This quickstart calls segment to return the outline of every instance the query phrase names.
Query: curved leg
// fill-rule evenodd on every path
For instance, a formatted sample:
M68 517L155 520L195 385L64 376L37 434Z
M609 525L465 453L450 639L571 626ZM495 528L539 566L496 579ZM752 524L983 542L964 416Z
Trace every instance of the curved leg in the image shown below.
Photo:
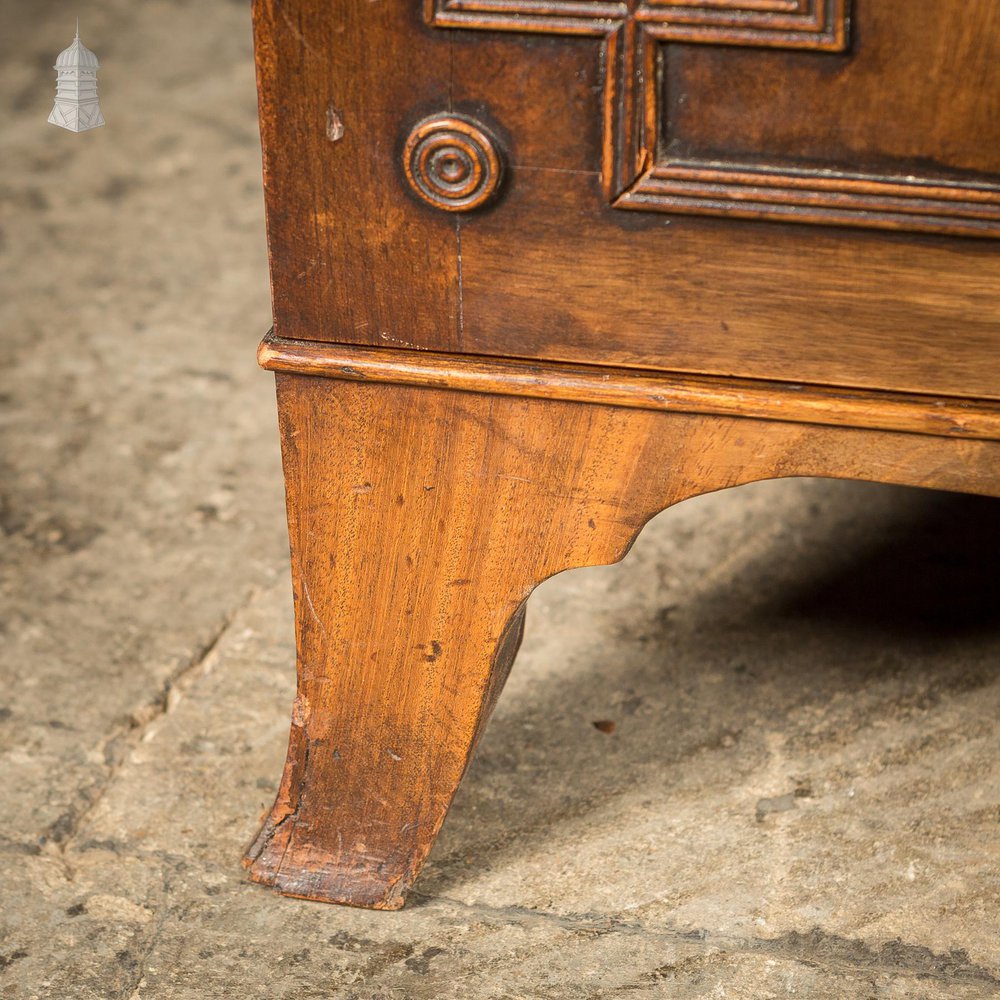
M247 857L252 877L291 895L380 908L398 908L430 848L519 645L525 599L538 581L570 564L614 560L642 523L614 507L602 512L590 503L597 482L617 477L621 463L593 438L602 420L585 406L399 387L371 386L294 376L279 376L279 397L293 565L299 679L287 763L276 805Z
M572 402L281 374L278 383L296 608L298 686L285 773L273 811L246 857L253 878L295 896L387 909L400 907L433 842L517 650L526 598L538 582L563 569L618 560L649 517L679 499L731 485L780 475L834 475L985 492L1000 491L999 444L750 419L660 412Z

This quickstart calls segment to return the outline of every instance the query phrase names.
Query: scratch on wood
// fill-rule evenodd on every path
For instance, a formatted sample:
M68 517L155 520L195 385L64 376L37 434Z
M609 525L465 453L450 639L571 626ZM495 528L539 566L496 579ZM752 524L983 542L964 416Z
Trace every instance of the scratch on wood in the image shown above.
M303 593L307 604L313 618L320 628L323 634L324 638L329 638L323 622L316 612L314 605L312 601L307 582L303 579Z
M310 45L302 31L290 18L289 14L283 7L279 7L282 19L292 33L299 41L303 49L313 54L316 54L314 49Z

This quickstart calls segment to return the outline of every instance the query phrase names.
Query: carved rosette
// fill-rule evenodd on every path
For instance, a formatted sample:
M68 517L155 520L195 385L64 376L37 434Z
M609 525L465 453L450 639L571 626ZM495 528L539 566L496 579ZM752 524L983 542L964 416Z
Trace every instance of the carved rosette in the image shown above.
M415 126L406 141L403 160L406 176L415 193L425 202L438 209L455 212L471 211L488 203L497 193L502 177L502 161L495 141L482 125L468 118L449 114L442 114L425 119Z

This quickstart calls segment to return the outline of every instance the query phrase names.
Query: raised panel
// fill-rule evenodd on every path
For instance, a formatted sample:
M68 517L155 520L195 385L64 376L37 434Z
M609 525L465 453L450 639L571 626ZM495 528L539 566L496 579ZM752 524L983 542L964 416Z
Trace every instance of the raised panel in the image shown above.
M996 47L999 27L985 0L967 0L981 30L964 33L940 0L855 0L850 10L786 0L645 4L515 2L450 5L442 16L462 26L445 29L413 0L279 0L256 0L268 216L277 333L290 338L883 389L1000 398L1000 249L994 239L968 238L952 194L969 192L944 183L939 217L914 218L922 200L904 191L896 222L877 187L845 193L845 164L882 174L882 185L900 184L897 163L911 154L890 133L867 160L844 137L823 134L824 87L841 86L852 115L866 113L865 101L848 99L848 82L861 70L877 81L880 59L890 79L911 51L919 72L930 60L957 74L954 46ZM478 121L494 138L505 165L497 199L473 212L440 212L414 196L404 170L406 139L421 122L444 113ZM950 105L918 81L915 104L927 103L929 121L898 133L941 146L942 156L904 165L952 182L971 170L986 181L981 196L991 198L990 147L980 149L967 124L997 121L984 112L997 97L995 78L971 61L975 72L952 82ZM637 17L655 6L681 31L680 12L711 19L712 42L660 41ZM892 40L936 23L947 36L895 51ZM801 105L815 124L816 147L804 157L797 132L809 124L785 116ZM777 34L778 16L800 18L798 35ZM327 131L331 107L343 125L335 137ZM823 213L838 226L801 225ZM971 216L975 235L995 235ZM869 141L883 133L865 121Z
M960 5L893 0L857 0L858 40L851 46L849 0L651 0L618 4L555 0L429 0L428 17L434 26L603 36L606 68L602 168L605 194L616 208L950 233L955 235L1000 236L1000 173L996 161L1000 144L1000 13L994 0L971 0ZM878 114L880 100L890 109L887 118ZM694 54L695 44L714 48ZM978 89L961 82L977 78Z
M955 179L995 181L1000 173L1000 4L993 0L965 0L961 3L920 4L905 0L856 3L852 50L814 58L811 53L709 46L671 45L663 51L660 159L734 160L795 168L814 167L897 176L927 175Z

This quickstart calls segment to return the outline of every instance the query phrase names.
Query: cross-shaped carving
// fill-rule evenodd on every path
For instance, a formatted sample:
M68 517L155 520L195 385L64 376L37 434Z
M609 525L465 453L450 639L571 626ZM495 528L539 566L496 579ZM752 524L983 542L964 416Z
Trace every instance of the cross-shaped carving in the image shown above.
M793 221L1000 236L1000 190L995 184L857 173L844 170L790 169L782 167L669 159L658 146L660 81L664 42L696 43L839 52L849 47L849 0L481 0L425 0L428 23L442 27L591 36L603 38L606 77L603 107L604 122L601 172L607 197L618 208L758 218L785 218Z
M429 20L439 26L592 36L604 38L606 72L602 174L607 193L613 201L621 197L653 166L657 135L657 116L659 43L666 41L840 51L846 46L847 32L846 0L625 0L621 3L598 0L429 0Z

